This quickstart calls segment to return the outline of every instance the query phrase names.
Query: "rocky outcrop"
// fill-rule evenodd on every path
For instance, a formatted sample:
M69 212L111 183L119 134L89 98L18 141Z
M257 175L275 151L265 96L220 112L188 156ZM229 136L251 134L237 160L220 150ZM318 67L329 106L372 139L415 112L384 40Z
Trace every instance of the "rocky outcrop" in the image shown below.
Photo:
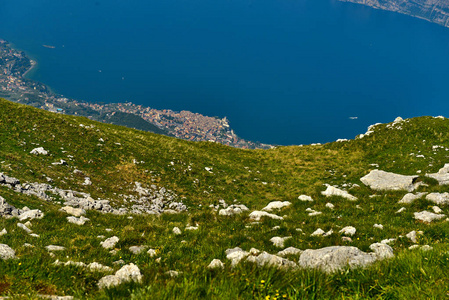
M113 275L109 275L104 277L99 280L98 285L100 289L113 287L119 285L123 283L132 281L137 282L142 282L142 276L138 267L132 263L124 266Z
M416 189L420 185L416 182L417 176L409 176L397 174L376 169L371 171L370 173L360 179L365 185L369 186L372 190L386 191L401 190L405 190L411 192Z
M440 185L449 185L449 164L445 164L437 173L434 173L426 174L426 176L434 179L438 181Z
M423 211L419 212L415 212L414 214L414 218L421 221L429 223L435 220L438 220L443 218L446 216L443 214L437 214L430 212L426 211Z
M378 260L381 260L386 258L393 257L393 251L391 247L384 244L377 243L371 245L370 249L374 251L373 253L366 253L355 247L349 246L333 246L314 250L310 249L305 250L301 255L298 263L300 267L319 269L325 272L329 273L337 271L347 267L351 268L364 267L373 263Z

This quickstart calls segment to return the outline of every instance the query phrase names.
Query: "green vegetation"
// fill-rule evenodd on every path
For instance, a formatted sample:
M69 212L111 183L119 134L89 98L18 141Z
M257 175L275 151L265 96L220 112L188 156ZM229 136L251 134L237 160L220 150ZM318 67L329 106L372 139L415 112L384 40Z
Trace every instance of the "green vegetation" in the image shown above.
M404 121L400 127L378 125L373 133L361 139L315 146L280 147L269 150L242 150L207 142L189 142L165 136L92 121L85 118L51 113L0 99L0 172L27 182L47 183L49 177L55 187L90 193L94 199L109 199L115 208L124 203L123 195L135 195L135 181L145 186L155 185L173 191L188 208L188 212L156 215L113 215L90 211L85 215L91 220L82 226L68 223L66 213L59 211L61 204L18 193L0 185L0 194L12 206L43 210L45 218L32 220L31 229L41 237L32 237L17 227L17 218L0 218L0 230L5 228L9 233L0 237L0 243L8 245L16 251L17 260L0 260L0 295L21 298L34 298L38 294L72 295L84 299L343 299L443 299L449 297L449 222L442 220L427 224L414 220L413 213L436 205L422 198L409 205L397 204L406 191L376 192L360 183L360 178L374 168L406 175L435 173L449 160L449 120L429 117L422 117ZM391 238L397 239L392 245L396 258L375 263L366 269L356 269L327 274L313 270L279 270L268 267L261 268L246 262L232 268L224 253L226 249L240 247L247 251L254 248L274 254L280 250L268 240L274 236L293 236L284 244L305 250L337 245L351 245L368 252L370 244ZM136 263L143 275L143 283L129 283L105 290L98 290L97 283L100 278L111 273L93 272L81 267L53 265L56 260L90 263L95 261L118 270L113 262L121 259L126 263ZM208 206L221 200L245 205L251 210L259 210L274 200L291 201L291 206L275 213L285 220L262 219L258 224L252 224L247 212L233 217L221 216ZM358 198L356 203L338 197L327 198L320 193L325 190L325 184L342 187ZM424 232L418 236L418 243L432 245L432 251L407 250L413 243L404 235L413 230ZM100 235L120 237L114 255L100 246ZM444 192L449 189L421 176L428 186L421 186L418 191ZM145 245L156 250L158 256L150 257L145 251L138 255L130 253L129 246ZM343 241L338 231L345 226L354 226L357 230L351 242ZM216 257L225 263L225 270L208 270L207 266ZM66 250L50 255L44 247L50 244L64 246ZM328 237L310 237L317 228L335 231ZM50 151L48 156L29 154L37 146ZM302 202L297 199L300 194L310 195L315 202ZM312 217L305 211L309 207L324 214ZM165 273L170 270L183 272L173 278ZM200 228L195 231L185 230L186 225L196 225ZM180 227L182 235L172 234L173 227ZM62 159L66 160L68 165L51 165ZM86 176L91 179L92 185L82 185ZM384 230L372 227L375 223L384 225ZM396 213L403 205L407 208L402 214ZM335 205L333 210L324 206L329 202ZM297 262L299 256L288 256L290 260ZM440 206L448 215L448 207Z

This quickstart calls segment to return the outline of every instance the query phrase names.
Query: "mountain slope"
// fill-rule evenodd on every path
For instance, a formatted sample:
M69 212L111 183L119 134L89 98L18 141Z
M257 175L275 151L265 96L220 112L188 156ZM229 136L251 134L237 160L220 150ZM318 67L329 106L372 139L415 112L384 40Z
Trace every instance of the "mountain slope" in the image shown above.
M446 294L449 279L445 272L448 265L449 225L444 218L427 224L414 218L414 212L431 211L436 204L422 196L410 204L397 203L408 191L374 191L359 180L373 169L417 176L416 182L425 183L416 192L447 192L447 187L423 175L437 172L449 159L449 120L442 118L424 117L373 126L365 136L353 140L322 145L283 147L267 150L243 150L206 142L195 143L117 126L94 122L89 119L51 113L0 99L0 174L0 194L8 204L20 210L15 218L0 208L0 231L4 228L7 233L0 236L0 243L12 247L18 259L0 260L0 295L10 294L33 298L40 294L72 295L78 298L183 298L244 299L263 298L318 299L353 298L440 298ZM390 238L395 258L375 263L370 267L327 274L315 270L266 267L243 261L234 267L225 250L239 247L246 252L253 248L273 254L289 246L304 250L335 246L352 246L372 255L371 245ZM109 289L99 289L97 283L106 275L111 275L125 264L135 263L142 275L142 282L128 282ZM256 221L249 216L252 211L259 211L272 201L290 201L290 206L271 211L278 219L266 217ZM59 209L66 205L85 209L85 225L68 223L69 214ZM338 196L327 197L321 193L327 189L326 184L345 190L359 199L354 202ZM231 205L246 205L249 210L230 216L217 212ZM225 263L223 271L208 270L207 266L215 257ZM28 211L38 209L45 215L41 218L18 220ZM104 249L99 243L115 235L119 240L111 249ZM87 264L97 262L114 270L99 271L88 269ZM407 250L413 244L433 246L433 251ZM338 232L347 225L357 229L353 237ZM270 239L285 236L284 247L277 247ZM299 265L299 254L287 254L286 259ZM51 245L64 246L62 251L48 251L45 247ZM319 228L328 233L327 237L311 235ZM299 195L310 195L314 202L298 200ZM416 242L405 236L412 231L418 232ZM438 204L442 214L449 215L447 205ZM133 246L143 246L144 251L135 255ZM18 223L25 224L37 237L26 232ZM41 146L47 154L34 154ZM68 261L86 264L72 265Z

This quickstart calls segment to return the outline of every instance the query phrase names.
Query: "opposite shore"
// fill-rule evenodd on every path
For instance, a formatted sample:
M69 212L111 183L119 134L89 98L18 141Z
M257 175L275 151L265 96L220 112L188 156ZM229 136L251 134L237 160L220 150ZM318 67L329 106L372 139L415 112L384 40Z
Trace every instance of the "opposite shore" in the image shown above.
M267 149L273 146L245 140L237 136L231 128L227 118L210 117L188 111L177 112L167 109L159 110L129 102L123 103L111 103L103 104L76 100L67 98L54 92L46 85L24 77L37 66L37 62L28 58L24 52L15 49L6 41L0 39L0 97L57 113L85 116L93 120L110 123L172 136L191 141L204 141L215 142L234 147L246 149Z

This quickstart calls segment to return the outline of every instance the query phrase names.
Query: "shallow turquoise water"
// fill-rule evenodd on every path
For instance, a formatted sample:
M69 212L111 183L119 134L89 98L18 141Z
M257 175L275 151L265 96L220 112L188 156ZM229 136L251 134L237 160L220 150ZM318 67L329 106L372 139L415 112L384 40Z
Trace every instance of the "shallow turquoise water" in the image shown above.
M39 61L39 66L30 76L68 97L84 100L109 102L128 101L162 109L188 110L212 116L228 117L237 134L247 139L276 144L296 144L331 141L340 138L352 138L372 123L392 121L396 116L409 117L424 115L449 115L449 29L414 18L332 0L264 0L260 1L206 0L123 1L119 0L40 1L17 0L0 2L0 37L8 40ZM54 45L55 49L46 48L41 45Z

